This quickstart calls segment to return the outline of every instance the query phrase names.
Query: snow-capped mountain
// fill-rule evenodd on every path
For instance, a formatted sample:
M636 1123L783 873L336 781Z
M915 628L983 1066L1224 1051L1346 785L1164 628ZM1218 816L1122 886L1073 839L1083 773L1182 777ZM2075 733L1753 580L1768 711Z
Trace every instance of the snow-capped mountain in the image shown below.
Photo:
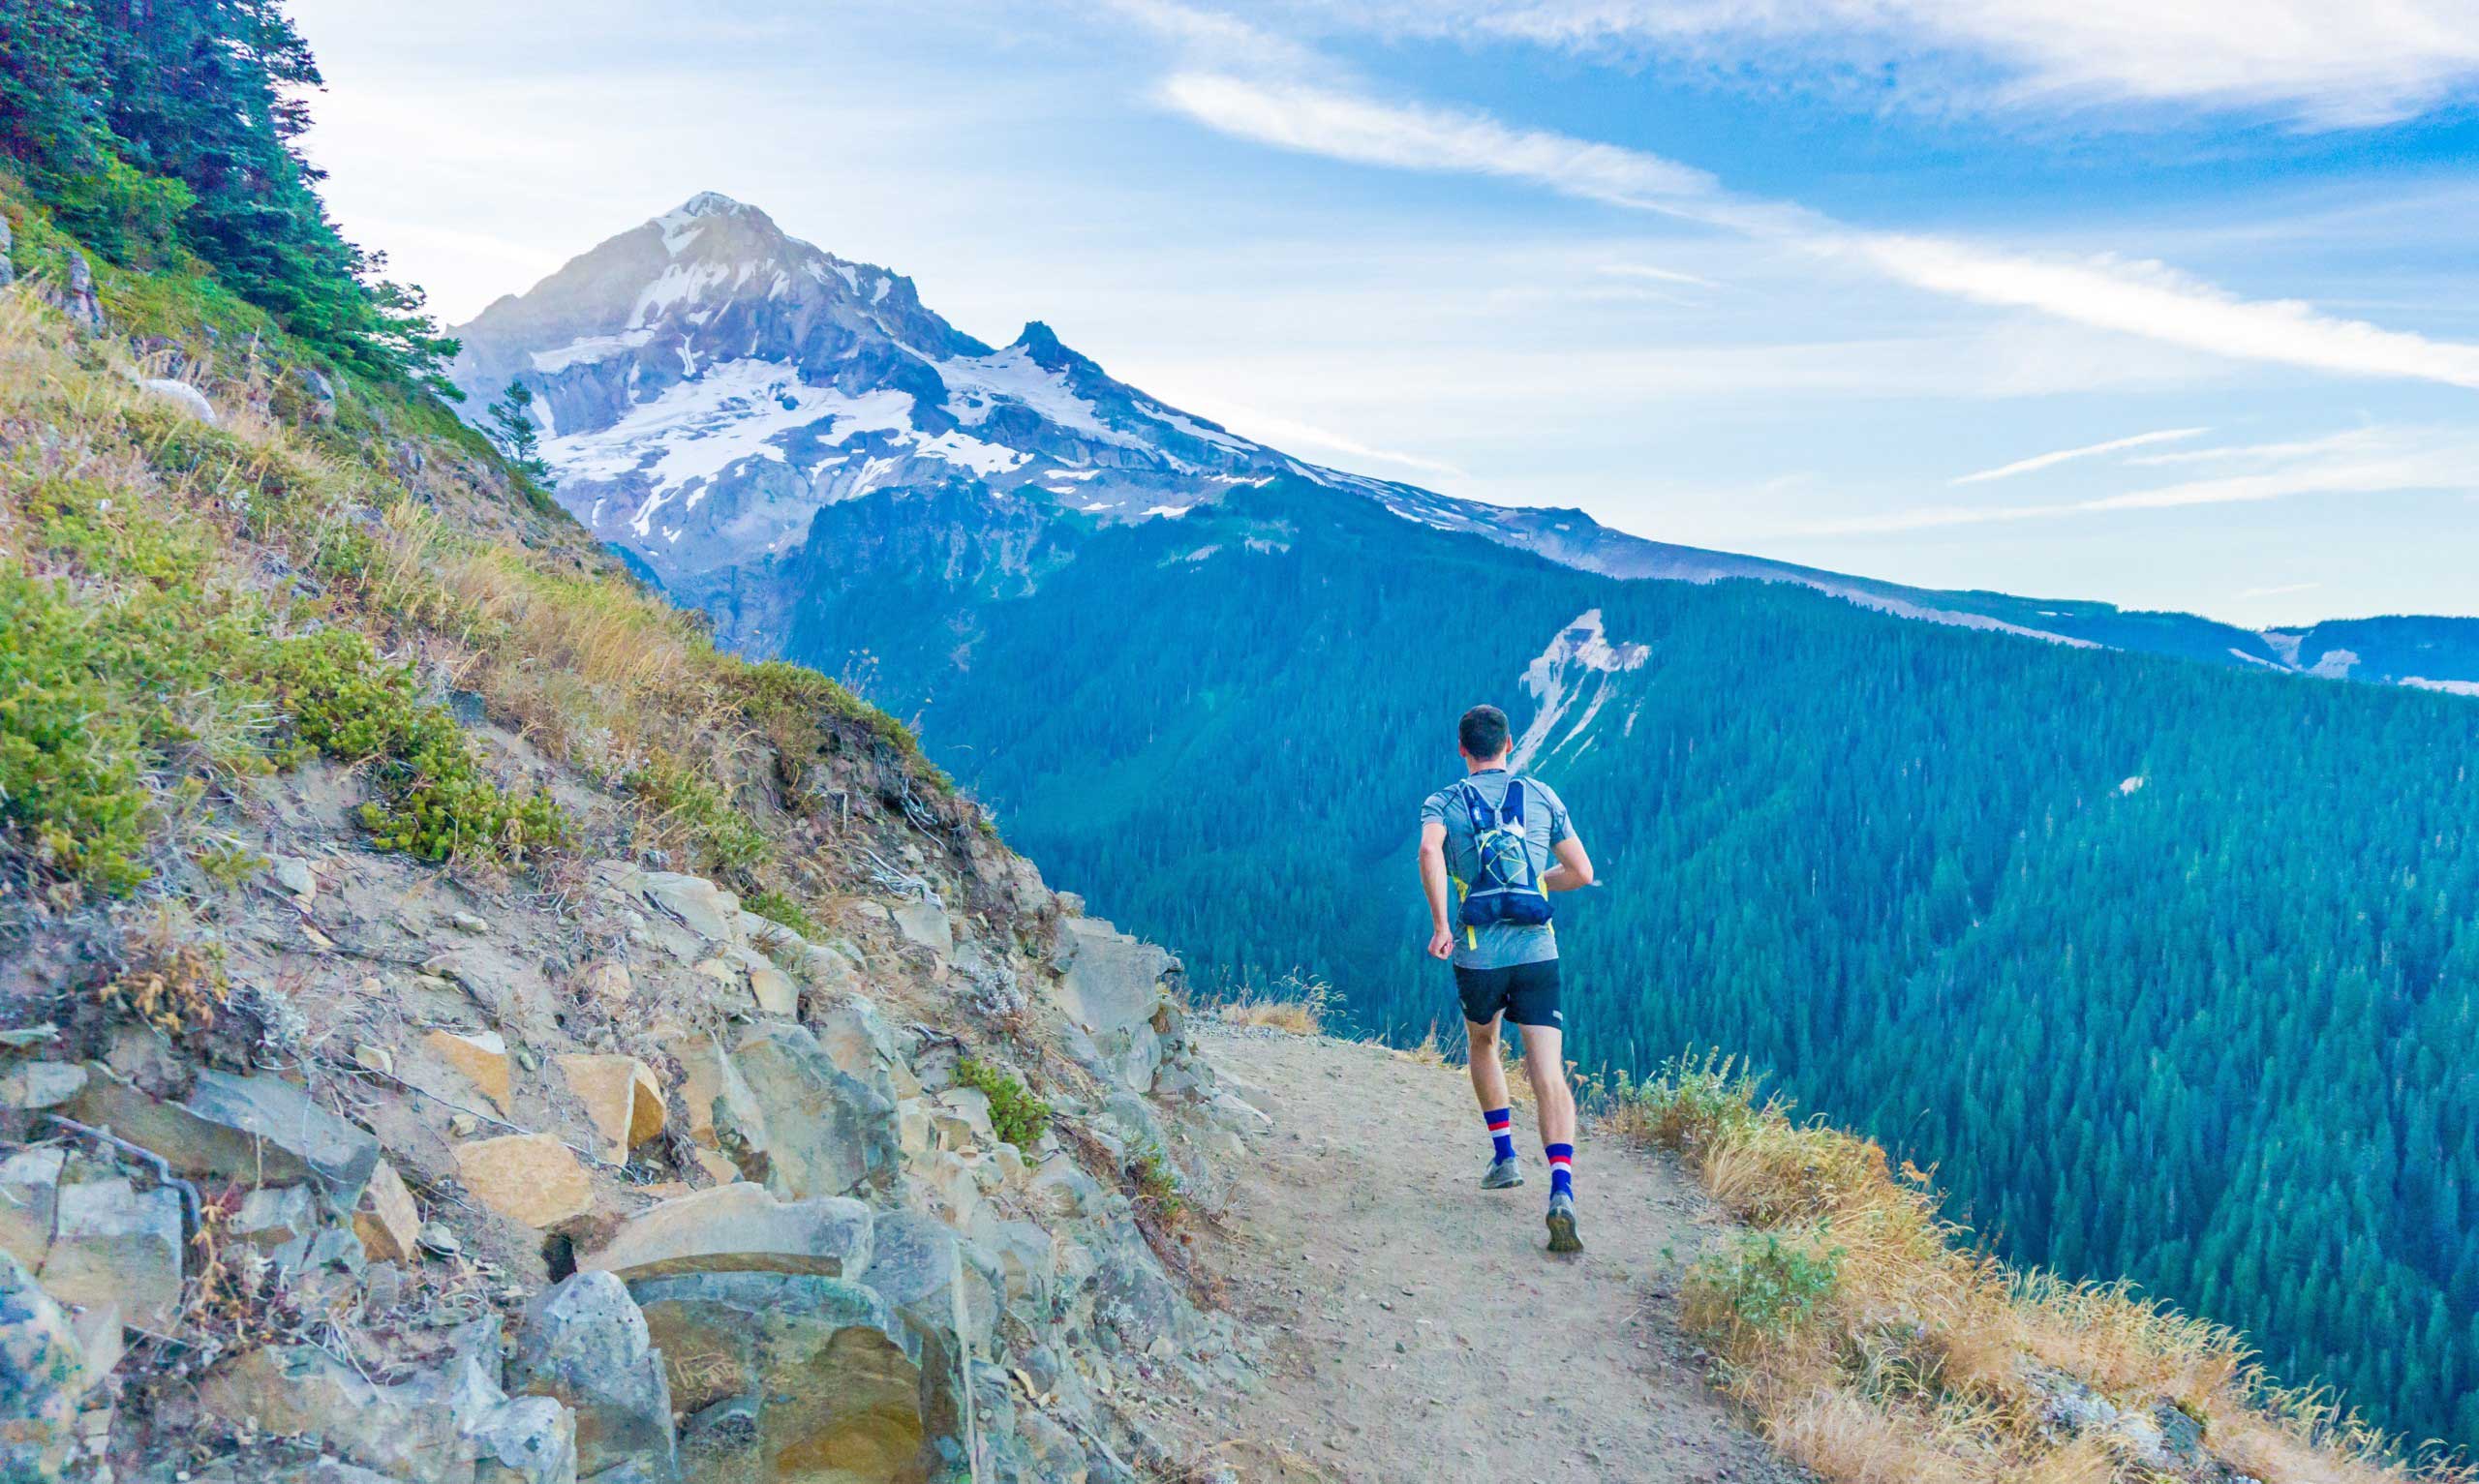
M501 299L466 327L454 376L477 407L519 378L531 387L563 500L602 538L631 550L667 582L798 546L820 506L872 491L964 478L1109 519L1175 514L1238 483L1299 468L1281 454L1158 403L1113 379L1036 321L1003 348L983 345L922 305L910 279L789 238L760 210L710 193L589 251L526 294Z
M964 334L922 303L910 279L789 237L758 208L709 192L587 252L525 293L503 298L457 331L465 346L452 370L472 416L517 379L529 385L561 501L602 539L631 554L677 597L714 612L728 641L757 651L780 646L795 580L815 581L816 560L793 562L821 509L876 491L977 490L1015 524L1047 511L1091 524L1176 517L1239 486L1290 475L1436 530L1473 534L1568 565L1617 577L1703 582L1733 578L1797 583L1897 617L2021 634L2056 643L2171 652L2210 662L2467 689L2479 686L2479 621L2416 619L2343 637L2374 651L2364 657L2325 630L2257 633L2188 615L2125 612L2106 604L1921 590L1754 558L1650 541L1603 527L1579 510L1491 505L1304 462L1158 401L1110 376L1037 320L1000 348Z

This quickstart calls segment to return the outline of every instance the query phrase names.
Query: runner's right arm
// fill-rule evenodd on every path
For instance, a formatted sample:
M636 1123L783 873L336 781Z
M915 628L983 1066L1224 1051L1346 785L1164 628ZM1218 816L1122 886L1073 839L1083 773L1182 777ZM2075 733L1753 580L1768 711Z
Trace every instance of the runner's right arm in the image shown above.
M1445 825L1437 820L1423 820L1419 852L1420 875L1432 919L1432 933L1427 952L1434 957L1444 959L1453 955L1454 936L1449 915L1449 875L1444 854Z

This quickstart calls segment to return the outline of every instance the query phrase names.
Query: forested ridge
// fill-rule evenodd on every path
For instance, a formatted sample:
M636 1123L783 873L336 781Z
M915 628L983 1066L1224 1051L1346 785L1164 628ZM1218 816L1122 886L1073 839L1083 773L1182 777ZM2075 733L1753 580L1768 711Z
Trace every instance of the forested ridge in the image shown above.
M1613 582L1433 532L1318 489L1238 492L1224 508L1093 533L1030 591L978 568L949 532L939 561L875 562L866 533L902 526L881 496L820 515L793 656L864 674L881 701L920 720L930 751L976 786L1053 878L1187 954L1200 981L1315 974L1342 987L1359 1021L1409 1039L1456 1021L1441 972L1419 956L1425 926L1409 863L1418 800L1455 772L1451 718L1484 697L1529 720L1516 677L1584 609L1601 609L1611 640L1650 647L1589 730L1534 766L1568 798L1607 886L1562 906L1573 1053L1583 1065L1642 1072L1689 1045L1744 1052L1804 1103L1937 1169L1964 1217L2016 1257L2084 1277L2127 1276L2182 1306L2247 1330L2284 1378L2332 1381L2375 1417L2415 1437L2479 1438L2479 706L2466 699L2241 672L1901 621L1784 586Z

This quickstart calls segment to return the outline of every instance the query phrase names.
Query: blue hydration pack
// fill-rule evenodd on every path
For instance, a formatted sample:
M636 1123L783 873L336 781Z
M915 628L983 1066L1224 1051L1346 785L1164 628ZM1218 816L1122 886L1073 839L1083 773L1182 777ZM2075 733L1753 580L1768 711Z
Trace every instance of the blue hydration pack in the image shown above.
M1477 863L1473 881L1462 884L1461 918L1467 929L1499 924L1537 925L1550 922L1552 907L1541 884L1541 869L1524 831L1523 781L1516 777L1508 782L1502 804L1493 809L1479 790L1467 781L1459 785L1472 827Z

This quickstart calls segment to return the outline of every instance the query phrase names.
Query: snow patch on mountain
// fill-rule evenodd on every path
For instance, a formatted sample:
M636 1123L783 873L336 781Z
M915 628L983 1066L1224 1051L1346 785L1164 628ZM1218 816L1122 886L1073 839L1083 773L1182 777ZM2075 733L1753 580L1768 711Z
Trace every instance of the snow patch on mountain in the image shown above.
M1651 657L1649 646L1631 642L1611 643L1607 634L1601 609L1586 610L1562 629L1525 670L1519 682L1535 703L1535 714L1515 746L1511 765L1518 771L1545 757L1574 746L1578 754L1592 742L1592 726L1613 697L1618 677L1640 668Z

